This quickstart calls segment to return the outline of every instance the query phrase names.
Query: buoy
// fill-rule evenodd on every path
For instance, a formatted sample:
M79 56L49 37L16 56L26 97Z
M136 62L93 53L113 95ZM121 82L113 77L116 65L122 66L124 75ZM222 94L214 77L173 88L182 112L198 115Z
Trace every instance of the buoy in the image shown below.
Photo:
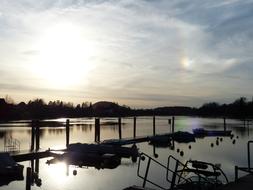
M235 137L238 139L239 137L240 136Z
M219 145L219 141L217 139L216 143L217 147Z
M220 138L221 143L223 140L223 138Z
M231 142L234 144L235 144L236 140L235 139Z
M211 147L215 146L213 145L215 144L211 143Z
M154 156L156 158L158 158L158 154L155 153Z
M77 174L77 170L73 170L73 175L76 176Z
M184 152L182 150L180 153L180 156L183 156L184 154Z
M189 149L191 149L191 145L189 145Z
M177 152L180 152L180 150L181 149L177 148Z

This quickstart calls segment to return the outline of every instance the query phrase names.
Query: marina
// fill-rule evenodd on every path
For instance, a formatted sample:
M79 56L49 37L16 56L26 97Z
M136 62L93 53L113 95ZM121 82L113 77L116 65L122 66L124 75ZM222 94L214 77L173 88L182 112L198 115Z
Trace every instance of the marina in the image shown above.
M133 185L142 187L142 183L137 174L137 166L136 159L129 159L128 155L119 155L115 148L106 148L109 147L117 147L118 150L130 150L134 143L139 153L144 153L152 157L158 161L166 165L166 160L170 154L184 163L186 159L195 159L215 163L220 163L230 182L234 181L234 165L245 166L247 162L238 157L234 154L234 161L228 162L226 157L220 156L230 154L236 149L244 150L251 135L251 130L250 125L244 128L243 121L227 119L226 130L231 132L233 136L224 136L224 134L218 134L222 136L201 136L201 138L197 135L194 141L180 142L180 137L185 137L185 134L193 136L193 129L203 128L207 131L224 131L224 124L218 119L179 117L175 117L175 126L174 133L171 133L171 127L168 123L169 117L156 117L155 124L155 136L154 132L153 117L137 117L136 121L136 130L134 138L134 118L121 118L121 140L119 136L118 118L100 118L100 142L94 142L95 126L95 118L90 118L70 119L69 121L65 119L57 120L60 126L54 127L39 127L39 135L33 134L32 136L31 122L23 122L15 127L5 127L5 138L11 134L12 138L20 141L20 151L17 151L12 154L13 159L26 167L31 168L31 173L35 175L38 185L52 184L53 180L42 176L50 175L46 173L61 166L61 171L63 170L61 177L67 180L72 180L84 178L86 172L92 172L93 174L89 181L92 182L94 176L97 180L101 173L108 173L108 180L115 178L118 179L114 189L123 189ZM159 181L159 169L153 165L148 175L156 181L160 185L169 187L169 185L163 181ZM23 138L27 139L29 143L23 144L24 140L15 135L15 130L25 134L20 131L29 131ZM161 143L156 144L151 142L152 138L169 140L167 146L162 146ZM82 154L70 153L76 150L80 150L80 146L88 150L87 154ZM13 181L7 186L3 186L4 189L14 187L18 182ZM37 189L36 181L31 181L31 189ZM157 189L151 184L147 183L145 188ZM102 182L104 177L100 177L101 184L96 185L98 190L103 184ZM127 174L128 180L124 180L123 173ZM206 150L210 151L213 155L205 153ZM238 178L243 177L242 173L240 173ZM34 137L34 143L31 142L33 135ZM40 140L36 140L36 136L39 136ZM25 181L23 181L23 186L25 190ZM62 168L63 163L68 164ZM247 151L245 151L245 157L247 157ZM96 150L100 149L97 155ZM160 176L167 175L161 173ZM176 141L174 137L178 136ZM31 150L33 144L34 150ZM236 143L232 144L235 139ZM2 126L1 131L4 131ZM194 125L190 124L194 122ZM114 138L108 138L109 136Z

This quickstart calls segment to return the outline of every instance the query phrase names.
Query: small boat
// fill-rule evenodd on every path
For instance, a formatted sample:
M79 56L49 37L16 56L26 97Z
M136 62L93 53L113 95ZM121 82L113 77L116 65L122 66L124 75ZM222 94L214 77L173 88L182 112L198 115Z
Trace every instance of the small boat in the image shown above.
M94 167L97 169L113 169L120 165L121 163L121 158L115 155L109 154L105 154L101 155L97 154L90 154L78 152L68 152L63 154L62 154L46 162L48 164L54 164L58 162L66 162L67 165L74 165L80 167Z
M112 145L102 144L95 144L77 143L73 143L75 144L70 144L67 149L67 151L74 152L84 153L89 154L99 154L97 155L110 154L116 155L119 157L130 158L131 156L132 160L136 160L139 154L138 149L135 144L131 147L125 147Z
M193 129L193 132L196 137L214 136L231 136L231 132L232 132L231 130L227 131L221 130L206 130L202 128L195 128L197 129Z
M172 134L171 135L173 140L178 142L180 143L184 143L195 142L195 135L192 134L188 132L178 131L174 133Z
M0 153L0 186L2 185L6 185L12 181L18 180L22 180L24 179L23 174L23 170L24 166L16 163L13 159L9 154L10 153Z
M149 144L154 145L158 147L167 147L171 146L171 138L167 135L157 135L155 136L149 137Z
M218 187L223 185L223 182L228 183L228 180L224 172L221 170L220 165L201 161L194 160L190 160L185 163L181 169L176 170L174 175L178 175L178 180L175 186L175 189L182 190L212 190L218 188Z

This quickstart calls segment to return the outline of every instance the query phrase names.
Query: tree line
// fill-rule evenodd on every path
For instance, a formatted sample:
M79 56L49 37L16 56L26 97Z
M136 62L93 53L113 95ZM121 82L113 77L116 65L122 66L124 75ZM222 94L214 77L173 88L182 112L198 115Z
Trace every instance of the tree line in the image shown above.
M28 103L22 102L15 104L10 98L6 97L7 98L0 98L0 120L3 121L11 120L28 119L45 119L65 117L94 117L98 116L101 117L105 116L107 117L128 116L132 116L171 115L201 116L210 117L222 117L245 118L253 118L253 101L249 101L244 97L238 98L233 102L229 104L220 104L216 102L211 102L203 104L200 108L176 106L172 107L160 107L152 109L132 109L125 105L122 106L117 103L101 101L94 104L90 102L84 102L81 104L74 105L73 103L60 101L61 100L54 101L50 101L47 103L42 99L36 99L28 101Z

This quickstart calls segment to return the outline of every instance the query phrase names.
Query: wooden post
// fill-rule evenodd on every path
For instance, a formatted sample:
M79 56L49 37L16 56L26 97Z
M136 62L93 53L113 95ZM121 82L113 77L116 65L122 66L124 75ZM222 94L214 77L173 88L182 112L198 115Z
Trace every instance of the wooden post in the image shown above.
M175 121L175 117L173 115L172 120L172 133L174 133Z
M35 121L32 121L31 132L31 151L34 151L34 147L35 135Z
M170 131L169 130L170 134L172 131L171 126L172 128L171 123L171 119L168 119L168 123Z
M157 135L156 134L156 129L155 116L153 116L153 136Z
M27 167L26 174L26 190L31 190L31 168L29 167Z
M136 135L136 117L134 117L133 130L133 136L135 139Z
M36 141L36 151L38 151L40 147L40 128L37 124L35 131L36 131L36 139L35 137Z
M99 142L100 140L100 120L101 119L97 118L95 120L95 142Z
M121 124L121 117L119 117L118 120L119 134L119 139L123 138L122 137Z
M67 119L66 122L66 145L67 149L69 145L69 130L70 124L69 123L69 119Z
M39 173L39 159L35 159L35 171L38 175Z
M224 116L223 120L224 118L224 131L226 131L226 118Z

